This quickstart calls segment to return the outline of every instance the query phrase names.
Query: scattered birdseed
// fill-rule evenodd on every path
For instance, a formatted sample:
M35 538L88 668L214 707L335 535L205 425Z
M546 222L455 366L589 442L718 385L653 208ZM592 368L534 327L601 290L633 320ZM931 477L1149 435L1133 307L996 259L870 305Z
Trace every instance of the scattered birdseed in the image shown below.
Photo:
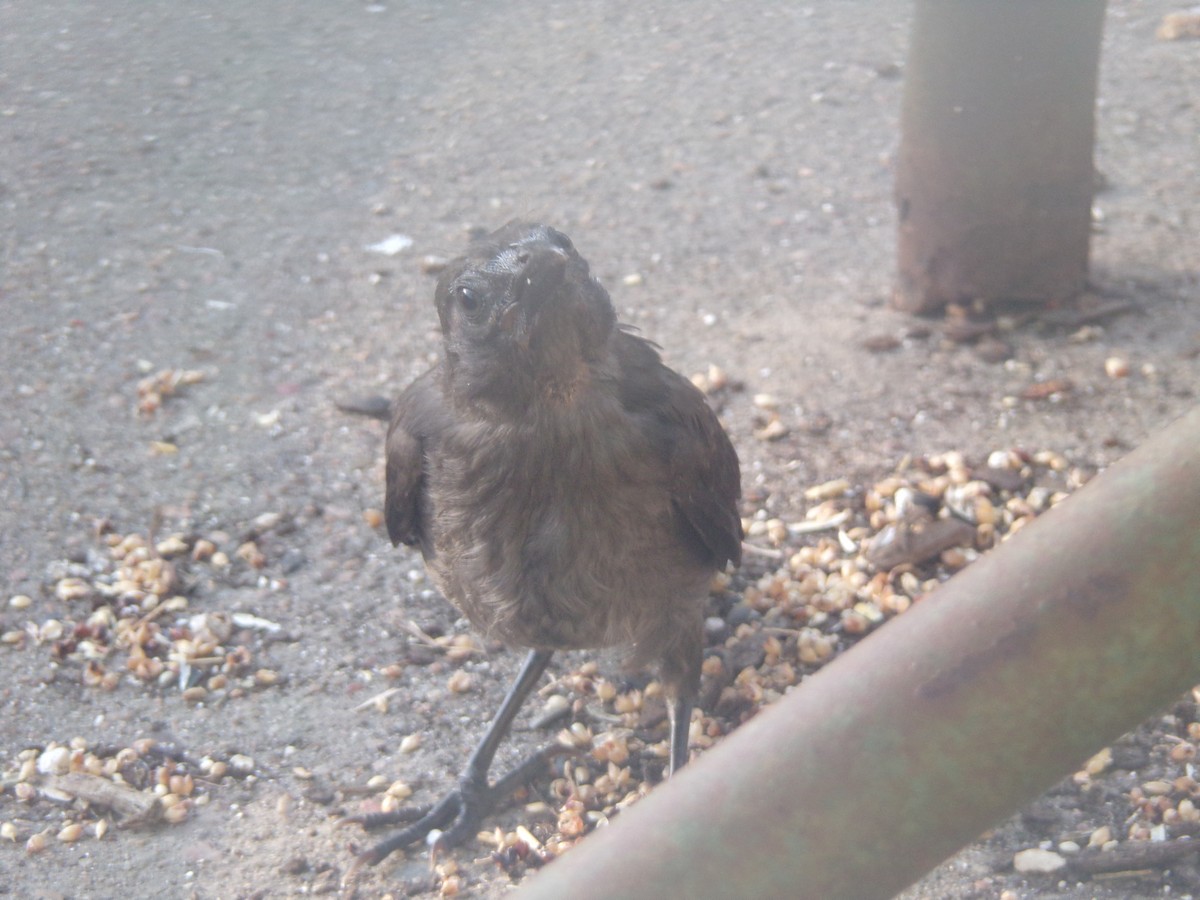
M215 548L229 540L177 533L156 540L138 533L117 534L102 524L98 537L103 547L85 563L58 561L48 567L45 601L37 605L24 594L10 599L9 608L15 613L37 610L48 616L41 621L26 620L21 628L0 632L0 643L17 649L36 647L45 649L60 667L77 669L82 684L110 692L123 684L164 693L173 688L184 702L195 703L240 697L248 691L270 688L284 680L277 670L256 665L253 641L231 641L239 630L272 634L282 630L280 625L249 613L193 610L188 591L202 573L224 581L247 568L265 567L267 558L252 541L239 545L236 568L229 572L229 559Z

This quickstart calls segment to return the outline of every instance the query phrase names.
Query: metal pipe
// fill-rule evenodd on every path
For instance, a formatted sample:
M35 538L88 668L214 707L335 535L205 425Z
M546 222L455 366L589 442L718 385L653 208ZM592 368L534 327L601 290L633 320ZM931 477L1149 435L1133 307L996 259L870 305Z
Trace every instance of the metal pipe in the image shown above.
M522 900L573 898L806 898L862 900L891 897L987 828L1030 801L1107 743L1134 727L1200 679L1200 407L1184 417L801 685L636 805L528 881L515 895Z

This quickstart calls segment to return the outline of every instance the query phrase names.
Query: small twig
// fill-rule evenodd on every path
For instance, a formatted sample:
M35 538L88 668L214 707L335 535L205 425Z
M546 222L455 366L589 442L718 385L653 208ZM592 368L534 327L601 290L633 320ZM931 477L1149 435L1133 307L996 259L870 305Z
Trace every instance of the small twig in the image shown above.
M377 708L381 708L381 704L393 696L401 692L401 688L393 687L385 690L354 707L353 712L361 712L373 707Z
M621 715L611 714L589 705L585 705L583 709L583 717L594 722L605 725L622 725L625 721L625 717Z
M230 615L233 622L239 628L265 631L269 633L276 633L282 630L282 626L278 623L271 621L249 613L241 612L235 612Z
M403 627L423 645L429 648L444 652L454 651L458 653L485 654L485 649L477 646L465 647L461 645L451 645L451 637L436 638L432 637L413 621L409 620Z
M1105 873L1134 871L1164 867L1190 854L1200 851L1200 842L1187 837L1159 842L1128 842L1112 850L1087 853L1068 858L1067 868L1071 873L1087 876Z
M1139 307L1137 303L1127 300L1113 300L1097 304L1089 308L1050 310L1039 314L1037 318L1045 324L1070 328L1075 328L1128 312L1138 311Z
M161 506L155 505L152 511L151 519L147 531L147 539L146 544L147 550L152 558L159 558L160 555L157 550L157 532L161 528L163 517Z
M787 525L788 533L794 535L802 535L838 529L850 519L852 514L849 509L845 509L840 512L826 519L818 520L808 520L801 522Z
M58 776L46 776L44 785L85 800L94 805L111 809L127 820L127 824L139 824L147 822L156 817L161 810L156 796L88 773L76 772Z
M167 607L165 603L161 602L159 604L138 619L134 624L135 629L156 619L167 611Z
M758 546L747 542L742 542L742 551L752 553L767 558L778 561L784 559L784 553L780 550Z
M537 693L539 697L544 697L554 693L560 689L570 690L570 682L576 673L568 673L561 676L552 678L549 682L538 689Z
M195 667L203 667L224 664L227 658L223 656L208 656L202 657L189 658L187 661L188 665Z
M444 650L444 646L440 644L431 636L426 632L413 620L409 620L404 624L404 628L420 642L432 648Z

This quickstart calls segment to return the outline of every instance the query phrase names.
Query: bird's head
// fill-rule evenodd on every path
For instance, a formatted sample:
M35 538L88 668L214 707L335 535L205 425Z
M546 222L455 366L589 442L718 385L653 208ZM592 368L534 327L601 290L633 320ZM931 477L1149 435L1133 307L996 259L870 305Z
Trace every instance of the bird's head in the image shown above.
M590 275L589 266L565 235L545 225L511 222L472 246L466 255L450 264L439 279L435 296L445 347L449 391L455 400L521 407L545 398L567 399L592 373L592 367L607 358L610 341L616 329L616 316L606 290Z

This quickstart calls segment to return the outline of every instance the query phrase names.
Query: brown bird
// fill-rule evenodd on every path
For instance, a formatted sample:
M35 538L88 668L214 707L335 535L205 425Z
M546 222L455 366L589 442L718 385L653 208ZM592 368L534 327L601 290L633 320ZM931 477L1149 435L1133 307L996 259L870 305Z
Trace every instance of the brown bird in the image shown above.
M445 269L434 294L444 342L443 361L404 390L394 407L386 445L386 521L391 541L420 547L431 579L480 632L508 644L531 648L523 668L461 775L458 786L433 807L354 819L368 828L405 821L408 826L360 855L357 865L377 863L393 851L433 835L441 846L451 846L475 834L480 818L530 775L540 756L491 785L487 775L495 750L557 649L628 647L633 666L656 666L669 698L671 773L685 763L690 715L700 681L705 601L713 573L741 560L739 463L734 448L699 390L662 363L655 346L618 325L610 298L565 234L543 225L512 222L490 235Z

